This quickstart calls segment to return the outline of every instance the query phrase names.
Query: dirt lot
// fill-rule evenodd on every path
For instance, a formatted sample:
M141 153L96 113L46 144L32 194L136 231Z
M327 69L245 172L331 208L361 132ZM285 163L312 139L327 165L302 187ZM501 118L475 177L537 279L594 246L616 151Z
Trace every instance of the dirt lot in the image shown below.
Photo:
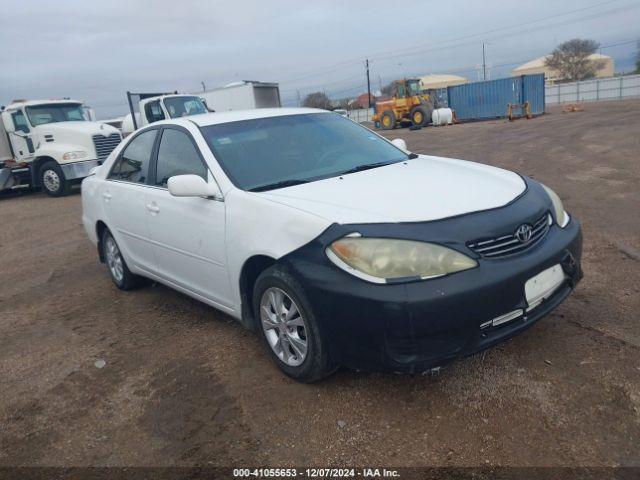
M117 291L81 228L79 194L53 200L39 193L5 197L0 202L0 465L332 465L456 466L479 465L640 465L640 101L587 105L583 113L562 114L557 108L541 118L513 122L495 121L410 131L398 129L389 137L404 137L413 151L470 159L512 169L547 183L561 195L568 210L583 223L585 239L584 279L575 293L550 316L516 338L482 354L456 362L432 376L397 376L341 371L318 385L299 385L280 374L254 336L226 316L160 285L128 293ZM99 370L93 363L102 358L107 364Z

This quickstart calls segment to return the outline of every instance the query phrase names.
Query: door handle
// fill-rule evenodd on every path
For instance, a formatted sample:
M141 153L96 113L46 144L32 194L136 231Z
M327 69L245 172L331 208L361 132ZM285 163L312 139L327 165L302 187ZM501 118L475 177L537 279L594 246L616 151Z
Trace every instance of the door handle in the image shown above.
M146 205L147 210L153 214L159 213L160 209L155 203L151 203Z
M109 201L112 197L112 195L108 192L102 192L102 197L106 200L104 201Z

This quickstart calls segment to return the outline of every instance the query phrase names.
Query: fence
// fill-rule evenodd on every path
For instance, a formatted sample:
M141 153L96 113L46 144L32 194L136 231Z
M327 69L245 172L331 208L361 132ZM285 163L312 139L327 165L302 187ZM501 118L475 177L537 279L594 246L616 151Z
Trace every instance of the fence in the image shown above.
M347 113L347 117L359 123L371 121L371 118L373 114L373 108L369 109L361 109L349 110Z
M636 97L640 97L640 75L629 75L624 76L590 80L570 83L551 85L545 87L546 104L558 104L568 102L584 102L614 100Z

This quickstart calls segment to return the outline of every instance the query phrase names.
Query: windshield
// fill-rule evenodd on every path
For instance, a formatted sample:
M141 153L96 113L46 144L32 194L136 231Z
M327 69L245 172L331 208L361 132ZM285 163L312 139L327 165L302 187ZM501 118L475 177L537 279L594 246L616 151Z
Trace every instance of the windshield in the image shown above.
M333 113L313 113L263 118L213 125L202 128L203 134L219 163L236 186L245 190L265 190L332 177L365 169L406 160L408 155L377 135L352 121Z
M419 80L411 80L413 81L408 81L409 94L412 95L418 95L420 92L420 84Z
M166 108L171 118L178 118L183 116L207 113L207 110L204 103L200 97L192 96L182 96L178 97L168 97L163 100Z
M85 121L89 120L85 116L85 111L81 104L65 103L61 103L57 104L53 103L34 106L28 106L25 110L31 124L34 126L51 123L71 121Z

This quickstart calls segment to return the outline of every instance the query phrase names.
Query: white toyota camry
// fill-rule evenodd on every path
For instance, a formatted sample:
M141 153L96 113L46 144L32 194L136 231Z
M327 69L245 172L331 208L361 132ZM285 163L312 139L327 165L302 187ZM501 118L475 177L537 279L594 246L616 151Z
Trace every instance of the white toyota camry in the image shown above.
M275 362L286 374L303 381L316 381L342 365L358 369L417 373L483 349L523 331L562 302L580 281L581 233L579 222L566 213L558 195L540 183L512 172L472 162L410 153L401 139L392 142L338 114L312 109L266 109L240 112L214 113L156 123L131 134L82 185L83 224L117 288L130 289L151 278L228 313L259 334Z

